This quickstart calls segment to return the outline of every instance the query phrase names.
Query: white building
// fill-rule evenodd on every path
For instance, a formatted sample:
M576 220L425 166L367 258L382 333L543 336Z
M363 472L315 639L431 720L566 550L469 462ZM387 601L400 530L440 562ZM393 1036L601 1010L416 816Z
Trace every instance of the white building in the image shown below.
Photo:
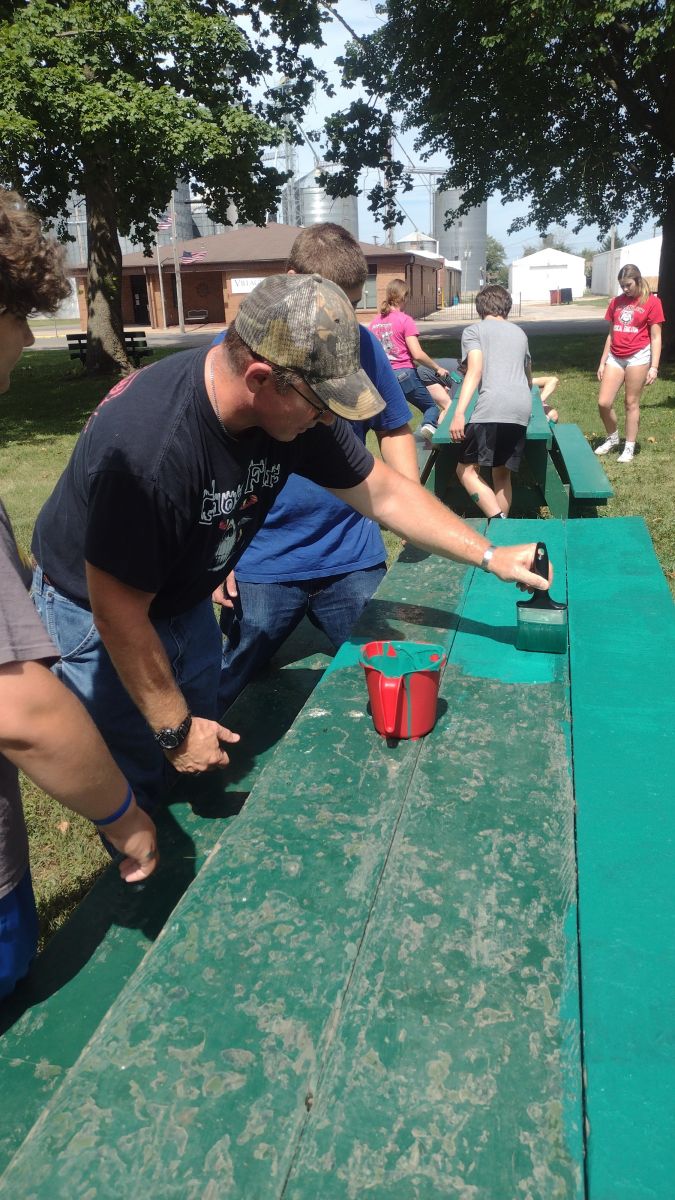
M657 290L662 239L660 236L619 247L613 251L604 251L593 256L592 269L591 292L601 295L614 295L620 292L617 276L620 268L630 263L636 265L653 290Z
M512 262L509 267L509 289L515 301L519 298L524 302L550 302L550 292L571 288L572 298L579 298L583 296L585 288L584 258L554 249L543 249Z

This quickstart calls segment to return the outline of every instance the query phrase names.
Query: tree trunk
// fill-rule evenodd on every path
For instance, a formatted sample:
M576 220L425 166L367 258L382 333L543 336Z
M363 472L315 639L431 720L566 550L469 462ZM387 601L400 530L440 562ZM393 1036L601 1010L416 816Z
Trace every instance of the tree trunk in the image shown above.
M662 223L662 246L660 258L658 294L664 308L665 322L662 328L662 362L675 362L675 179L671 179L666 186L666 206Z
M128 374L132 369L124 345L121 292L122 274L122 258L117 229L117 210L113 175L108 152L102 148L93 151L85 163L84 178L87 219L88 253L88 281L87 286L88 316L86 370L88 375Z

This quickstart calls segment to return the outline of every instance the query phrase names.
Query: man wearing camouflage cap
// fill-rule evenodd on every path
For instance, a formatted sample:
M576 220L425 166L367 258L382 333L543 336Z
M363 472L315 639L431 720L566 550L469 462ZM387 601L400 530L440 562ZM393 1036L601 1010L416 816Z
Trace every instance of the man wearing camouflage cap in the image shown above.
M430 551L491 570L502 579L537 588L546 585L530 571L535 545L495 549L427 492L374 458L352 433L347 418L364 419L378 413L384 404L360 366L358 325L350 303L338 286L318 276L269 276L245 299L223 345L174 354L118 383L93 413L57 486L38 517L33 540L35 601L62 656L57 671L88 707L141 804L151 808L161 798L174 772L196 773L229 763L225 746L239 738L216 721L215 706L221 659L221 637L210 597L223 599L222 585L261 524L289 474L294 471L327 488L361 512Z

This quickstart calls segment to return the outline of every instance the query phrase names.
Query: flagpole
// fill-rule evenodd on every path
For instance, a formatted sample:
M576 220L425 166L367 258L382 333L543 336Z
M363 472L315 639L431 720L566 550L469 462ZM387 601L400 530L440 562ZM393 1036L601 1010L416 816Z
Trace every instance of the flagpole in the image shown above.
M181 334L185 333L184 313L183 309L182 286L178 253L177 249L176 238L175 207L173 192L171 200L172 237L173 253L176 281L176 289L179 323L179 327Z
M167 324L165 300L163 280L160 257L160 247L157 235L156 243L160 293L163 324L164 328L167 329Z

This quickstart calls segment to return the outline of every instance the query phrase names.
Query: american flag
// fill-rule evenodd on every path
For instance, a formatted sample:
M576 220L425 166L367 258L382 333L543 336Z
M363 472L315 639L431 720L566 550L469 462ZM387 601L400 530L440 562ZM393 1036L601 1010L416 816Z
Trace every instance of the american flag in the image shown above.
M206 255L206 250L200 250L196 252L191 252L187 250L182 252L179 262L181 266L189 265L205 259Z
M169 214L165 213L160 218L157 226L158 230L164 230L171 229L173 224L172 218Z

